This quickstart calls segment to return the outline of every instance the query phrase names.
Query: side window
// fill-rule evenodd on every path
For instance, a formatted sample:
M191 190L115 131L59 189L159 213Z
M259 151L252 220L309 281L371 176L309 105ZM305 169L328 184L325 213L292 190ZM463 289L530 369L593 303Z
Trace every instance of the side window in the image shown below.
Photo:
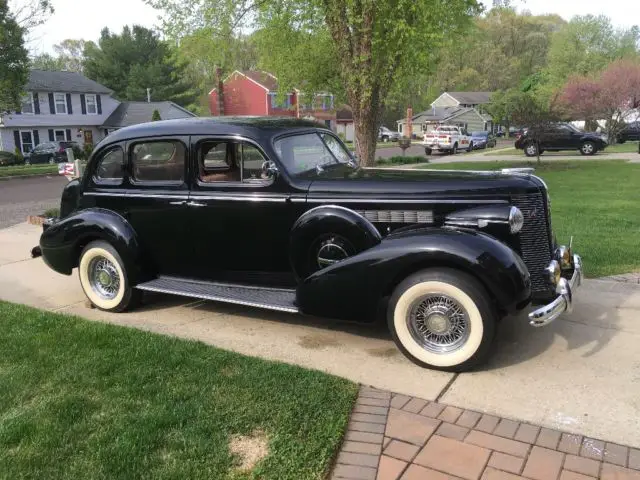
M240 145L242 156L242 164L243 168L242 173L242 179L244 183L259 183L269 179L270 177L268 173L262 169L266 161L266 160L260 151L254 146L250 144L244 143Z
M116 147L103 153L98 161L94 176L95 183L114 184L118 184L122 182L124 169L124 153L121 147Z
M348 154L335 137L331 135L327 134L321 134L322 138L327 146L340 162L349 163L351 159Z
M262 182L270 178L263 169L266 159L258 149L251 144L227 141L206 141L201 143L198 149L199 180L205 183L228 182L236 182L249 183Z
M132 151L133 176L136 181L153 181L177 183L181 183L184 179L186 152L184 145L180 142L176 141L155 141L135 144Z

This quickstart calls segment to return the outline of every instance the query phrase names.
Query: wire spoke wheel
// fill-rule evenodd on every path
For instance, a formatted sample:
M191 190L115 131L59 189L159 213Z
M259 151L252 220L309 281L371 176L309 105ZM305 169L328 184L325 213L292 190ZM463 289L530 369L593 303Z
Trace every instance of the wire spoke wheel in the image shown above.
M409 311L407 318L407 325L412 338L429 352L445 354L458 350L465 344L471 332L471 326L468 314L461 304L449 296L441 294L431 294L415 300Z
M116 266L108 259L101 256L97 256L91 260L88 269L90 285L94 292L104 299L109 300L115 298L120 288L120 278Z

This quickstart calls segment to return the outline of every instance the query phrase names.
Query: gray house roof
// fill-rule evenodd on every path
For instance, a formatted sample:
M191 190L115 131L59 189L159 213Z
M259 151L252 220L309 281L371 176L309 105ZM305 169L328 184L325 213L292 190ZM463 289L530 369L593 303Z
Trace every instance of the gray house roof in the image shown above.
M76 93L82 93L111 94L112 90L94 81L89 79L80 73L67 71L55 71L35 70L30 70L28 82L26 86L26 91L42 91L53 92Z
M418 113L412 117L412 122L419 119L424 122L443 122L469 111L473 110L473 108L461 107L434 107L434 108ZM406 117L397 121L397 123L406 123Z
M193 117L197 116L195 114L170 101L165 101L161 102L122 102L105 121L102 128L119 128L147 122L152 120L153 111L157 109L162 120L176 119Z
M491 99L491 95L495 92L445 92L461 104L469 104L474 105L485 104L490 103Z

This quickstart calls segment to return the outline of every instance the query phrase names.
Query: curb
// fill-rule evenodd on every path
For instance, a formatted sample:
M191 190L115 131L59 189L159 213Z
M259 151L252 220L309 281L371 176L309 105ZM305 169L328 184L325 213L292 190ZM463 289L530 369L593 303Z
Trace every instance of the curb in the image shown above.
M53 177L57 177L59 175L57 172L55 173L38 174L22 175L8 176L0 177L0 181L4 181L20 179L35 178Z

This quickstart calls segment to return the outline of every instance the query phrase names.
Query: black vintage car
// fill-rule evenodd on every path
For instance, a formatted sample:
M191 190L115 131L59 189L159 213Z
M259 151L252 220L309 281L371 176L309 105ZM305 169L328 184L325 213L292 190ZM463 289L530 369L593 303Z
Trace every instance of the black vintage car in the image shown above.
M527 129L518 137L515 143L515 148L524 150L525 155L530 157L537 156L538 152L541 154L545 151L554 151L577 150L583 155L593 155L599 151L604 150L608 145L607 140L600 134L593 132L585 132L568 123L559 123L540 128L538 132L533 129Z
M311 315L369 322L385 311L391 333L400 350L419 365L454 371L465 371L486 358L499 321L508 314L518 312L532 304L540 306L528 315L532 326L544 326L572 307L572 291L582 276L580 258L567 247L557 245L551 227L547 189L542 180L526 171L483 172L371 169L358 167L351 153L334 133L310 121L275 118L192 119L155 122L124 128L108 136L96 147L81 178L69 182L62 194L60 217L47 222L33 256L42 255L46 263L57 272L69 275L77 266L82 287L92 303L100 309L117 312L134 307L145 290Z

